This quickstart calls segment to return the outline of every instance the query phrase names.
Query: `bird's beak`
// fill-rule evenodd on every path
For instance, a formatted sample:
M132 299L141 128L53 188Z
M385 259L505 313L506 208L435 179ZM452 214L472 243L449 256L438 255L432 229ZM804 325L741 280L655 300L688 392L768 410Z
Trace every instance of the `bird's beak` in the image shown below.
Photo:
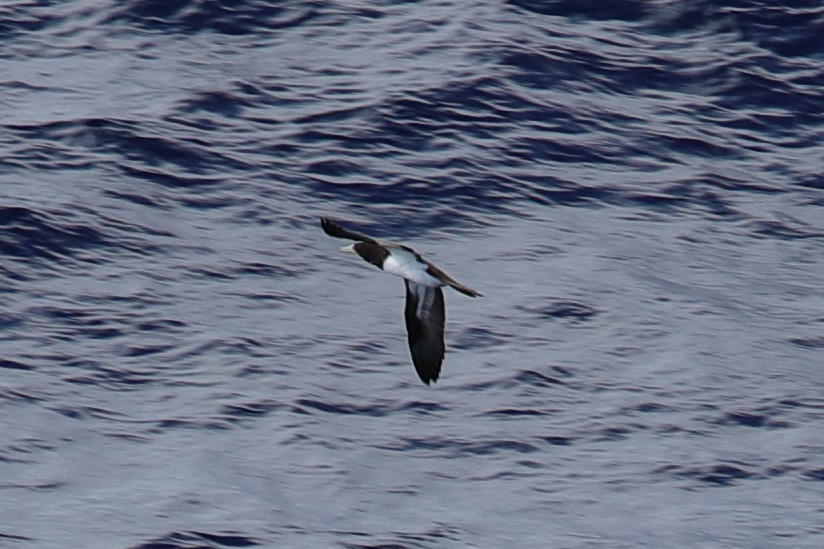
M354 243L351 244L340 248L341 251L351 253L356 253L354 247Z

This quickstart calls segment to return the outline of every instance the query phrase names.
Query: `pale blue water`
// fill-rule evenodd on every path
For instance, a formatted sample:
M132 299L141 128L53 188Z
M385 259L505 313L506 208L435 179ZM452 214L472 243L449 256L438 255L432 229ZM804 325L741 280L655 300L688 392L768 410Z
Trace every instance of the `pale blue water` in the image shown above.
M0 548L161 549L247 547L817 548L824 546L824 191L823 8L820 2L340 2L14 2L0 9L0 278ZM419 383L406 349L402 282L338 251L341 243L322 234L317 219L327 214L373 236L406 242L485 298L447 292L447 355L440 382L431 389Z

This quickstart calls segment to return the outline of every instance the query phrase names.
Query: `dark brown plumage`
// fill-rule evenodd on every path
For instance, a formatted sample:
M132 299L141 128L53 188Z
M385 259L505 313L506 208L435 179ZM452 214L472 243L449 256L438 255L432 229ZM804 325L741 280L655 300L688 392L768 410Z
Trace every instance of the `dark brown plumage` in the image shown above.
M427 384L438 379L440 374L441 366L445 353L444 335L445 319L445 311L443 294L440 287L430 288L405 280L406 292L405 319L408 335L408 342L414 366L421 380Z

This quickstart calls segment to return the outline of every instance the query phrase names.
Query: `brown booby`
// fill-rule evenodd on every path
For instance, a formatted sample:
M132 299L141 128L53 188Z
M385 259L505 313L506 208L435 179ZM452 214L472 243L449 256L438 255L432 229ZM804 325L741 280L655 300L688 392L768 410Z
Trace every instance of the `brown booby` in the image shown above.
M479 297L480 293L457 282L408 246L376 239L347 230L327 218L321 218L321 227L329 236L356 241L340 250L357 254L366 261L388 273L402 277L405 283L406 292L405 318L408 335L408 341L413 363L420 378L427 385L438 379L445 351L444 340L445 311L442 287L449 286L468 296Z

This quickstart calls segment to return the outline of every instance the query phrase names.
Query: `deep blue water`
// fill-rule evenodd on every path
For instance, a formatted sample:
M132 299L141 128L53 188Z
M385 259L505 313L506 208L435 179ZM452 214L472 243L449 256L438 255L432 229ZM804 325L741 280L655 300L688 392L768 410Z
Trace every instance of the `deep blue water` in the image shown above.
M824 5L819 1L480 1L215 2L184 0L31 0L0 6L0 547L16 548L156 549L270 547L824 548L824 34ZM337 251L342 243L321 233L317 218L329 215L371 235L408 243L484 298L447 293L447 354L441 380L430 389L418 382L405 344L402 282Z

